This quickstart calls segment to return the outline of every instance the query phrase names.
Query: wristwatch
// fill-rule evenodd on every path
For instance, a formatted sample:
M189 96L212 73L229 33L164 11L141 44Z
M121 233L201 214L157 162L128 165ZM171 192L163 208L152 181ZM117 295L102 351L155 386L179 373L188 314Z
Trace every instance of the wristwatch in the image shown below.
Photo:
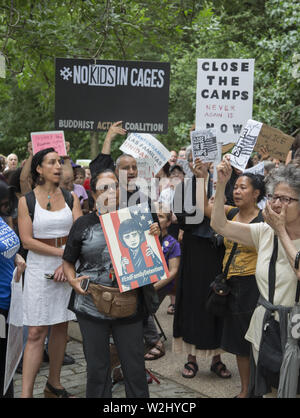
M300 253L300 251L298 251L296 255L295 260L294 268L297 270L299 269Z

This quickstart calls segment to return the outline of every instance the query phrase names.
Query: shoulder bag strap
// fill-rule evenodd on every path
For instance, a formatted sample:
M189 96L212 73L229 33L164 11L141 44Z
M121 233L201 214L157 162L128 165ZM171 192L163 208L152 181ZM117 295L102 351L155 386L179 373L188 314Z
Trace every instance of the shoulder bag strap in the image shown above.
M295 301L297 303L299 303L300 295L300 282L298 279L297 284L296 294Z
M272 305L274 301L275 286L276 276L276 262L278 254L278 237L274 234L273 250L272 255L270 260L268 276L269 292L269 301Z
M238 244L235 242L234 242L231 252L228 259L225 267L223 273L225 277L227 277L230 265L232 261L234 255L236 251Z
M236 251L238 245L239 244L235 243L234 244L227 262L223 273L227 278L228 270L229 272L229 267L232 261L234 255ZM235 215L239 212L239 209L237 208L233 208L228 212L227 217L227 219L232 220ZM259 211L259 213L257 217L253 219L250 223L260 222L262 218L262 211ZM277 259L277 254L276 257Z
M32 222L33 222L35 207L36 202L36 198L34 192L35 191L31 191L25 194L26 203L28 208L29 215L31 218Z

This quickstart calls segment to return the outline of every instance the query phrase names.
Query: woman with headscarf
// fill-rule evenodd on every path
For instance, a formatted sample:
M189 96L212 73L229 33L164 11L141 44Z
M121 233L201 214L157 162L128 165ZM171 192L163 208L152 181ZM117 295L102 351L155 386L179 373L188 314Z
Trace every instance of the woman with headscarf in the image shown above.
M10 384L5 394L3 396L7 343L7 334L8 328L6 322L9 313L11 293L11 284L15 267L17 267L16 278L14 279L18 282L25 268L25 261L18 253L20 245L19 238L3 219L9 215L13 207L14 195L11 187L10 187L4 182L0 180L0 272L0 327L1 331L0 342L0 397L13 398L13 380Z
M27 197L20 197L18 211L18 222L20 235L24 248L28 250L24 289L24 325L29 326L29 332L23 360L23 376L22 397L32 397L35 379L42 361L44 342L48 332L48 328L51 324L51 331L48 348L49 352L49 374L44 393L46 397L70 397L60 382L60 373L66 345L68 321L74 319L74 314L67 309L71 290L64 275L62 265L62 256L68 235L74 221L82 214L78 199L74 194L72 209L66 202L66 192L59 188L60 175L61 171L60 158L53 148L48 148L37 153L33 156L31 170L33 182L37 185L31 195L35 203L34 208L29 208Z

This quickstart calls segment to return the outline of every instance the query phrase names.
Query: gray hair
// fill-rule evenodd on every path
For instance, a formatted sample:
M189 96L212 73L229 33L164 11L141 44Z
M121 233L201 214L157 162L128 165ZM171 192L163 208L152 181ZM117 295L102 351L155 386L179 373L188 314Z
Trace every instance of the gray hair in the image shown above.
M300 198L300 167L293 164L286 165L282 165L277 168L272 170L268 176L266 183L267 193L273 194L276 187L281 183L285 183L297 193L299 200Z
M116 168L117 169L118 169L121 161L124 157L130 157L135 159L132 155L124 153L118 157L115 164Z

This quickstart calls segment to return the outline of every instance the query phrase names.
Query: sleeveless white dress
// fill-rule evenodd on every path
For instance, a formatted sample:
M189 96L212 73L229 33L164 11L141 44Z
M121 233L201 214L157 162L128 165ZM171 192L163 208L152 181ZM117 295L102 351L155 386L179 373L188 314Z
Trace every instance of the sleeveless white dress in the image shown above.
M67 309L72 288L67 282L55 282L44 277L45 274L53 274L57 267L62 264L62 257L45 255L30 251L27 256L24 283L23 301L24 325L35 326L53 325L75 319L76 317L71 311ZM67 203L63 209L56 211L49 211L42 208L36 200L33 224L33 237L38 238L54 238L67 236L73 223L72 213Z

